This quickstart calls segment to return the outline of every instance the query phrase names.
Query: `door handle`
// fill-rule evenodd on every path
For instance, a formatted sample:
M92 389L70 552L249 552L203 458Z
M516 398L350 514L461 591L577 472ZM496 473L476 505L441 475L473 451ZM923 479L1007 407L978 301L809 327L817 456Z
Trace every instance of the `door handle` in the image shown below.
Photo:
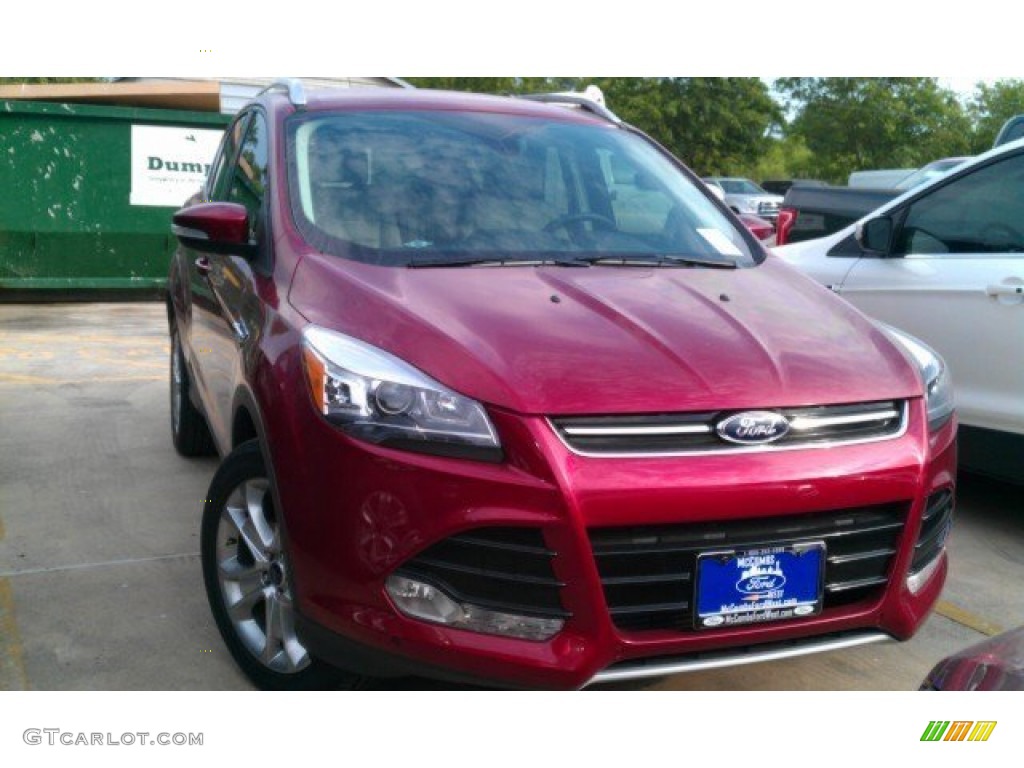
M198 273L204 277L208 276L211 270L211 264L208 258L203 256L196 259L194 263Z
M1004 296L1024 296L1024 285L1000 284L986 286L986 294L991 297Z

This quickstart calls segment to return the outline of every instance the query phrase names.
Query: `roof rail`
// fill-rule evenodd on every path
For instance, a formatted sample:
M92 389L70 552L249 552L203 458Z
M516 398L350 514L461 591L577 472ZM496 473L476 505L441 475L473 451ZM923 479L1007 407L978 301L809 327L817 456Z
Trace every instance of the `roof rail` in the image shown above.
M269 86L258 93L257 96L276 90L282 90L286 92L292 105L298 108L306 106L307 100L304 86L300 80L296 78L290 78L275 81Z
M622 125L623 121L610 110L583 94L571 93L532 93L530 94L517 94L516 98L546 103L561 104L579 107L601 118L618 126Z

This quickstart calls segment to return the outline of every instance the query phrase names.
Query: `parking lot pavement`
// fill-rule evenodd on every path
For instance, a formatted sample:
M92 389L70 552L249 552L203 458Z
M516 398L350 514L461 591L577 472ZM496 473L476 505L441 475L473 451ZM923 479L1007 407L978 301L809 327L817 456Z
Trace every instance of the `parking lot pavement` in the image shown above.
M161 303L120 304L0 305L0 689L96 690L233 689L249 687L225 651L206 604L198 556L199 521L204 497L217 460L185 460L174 452L169 435L166 316ZM864 690L913 689L938 659L1003 628L1024 624L1020 587L1024 582L1024 509L1022 489L976 478L961 478L958 514L951 542L951 575L937 611L912 641L870 646L830 654L672 677L656 686L671 689ZM400 681L388 687L437 686Z

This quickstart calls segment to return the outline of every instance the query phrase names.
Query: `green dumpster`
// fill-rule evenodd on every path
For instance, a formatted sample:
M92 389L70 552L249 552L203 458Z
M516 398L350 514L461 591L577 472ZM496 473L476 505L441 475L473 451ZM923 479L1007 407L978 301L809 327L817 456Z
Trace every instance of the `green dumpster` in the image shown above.
M0 299L60 292L82 292L106 289L157 290L164 286L174 242L170 232L170 215L201 186L221 133L231 118L220 113L0 100Z

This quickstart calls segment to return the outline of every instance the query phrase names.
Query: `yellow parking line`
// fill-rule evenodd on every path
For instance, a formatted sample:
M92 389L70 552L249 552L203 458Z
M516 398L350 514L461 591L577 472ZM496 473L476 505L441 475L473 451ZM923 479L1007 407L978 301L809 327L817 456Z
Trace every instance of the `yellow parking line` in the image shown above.
M955 622L987 636L994 636L1002 633L1004 628L947 601L938 601L935 609L936 613Z
M23 383L43 385L84 384L131 381L146 382L167 381L167 375L107 376L99 376L80 379L68 379L0 373L0 384L6 383L17 384Z
M164 335L149 337L129 337L105 335L90 335L61 333L17 332L0 332L0 340L6 344L14 343L23 346L30 344L35 345L50 342L60 345L66 345L72 342L77 344L84 343L90 343L123 346L147 345L152 346L169 344L169 339Z
M21 642L15 618L13 597L8 579L2 578L0 582L0 690L28 690L29 686L23 658Z
M79 355L91 363L114 369L121 368L140 370L159 371L163 371L167 368L167 364L162 361L158 362L152 362L136 361L125 359L115 359L98 354L94 355Z
M83 379L63 380L57 380L58 383L65 383L86 384L98 382L164 382L168 380L168 375L158 375L118 376L91 377Z
M22 374L0 373L0 384L5 382L12 383L41 384L48 384L53 383L58 380L48 377L42 377Z

